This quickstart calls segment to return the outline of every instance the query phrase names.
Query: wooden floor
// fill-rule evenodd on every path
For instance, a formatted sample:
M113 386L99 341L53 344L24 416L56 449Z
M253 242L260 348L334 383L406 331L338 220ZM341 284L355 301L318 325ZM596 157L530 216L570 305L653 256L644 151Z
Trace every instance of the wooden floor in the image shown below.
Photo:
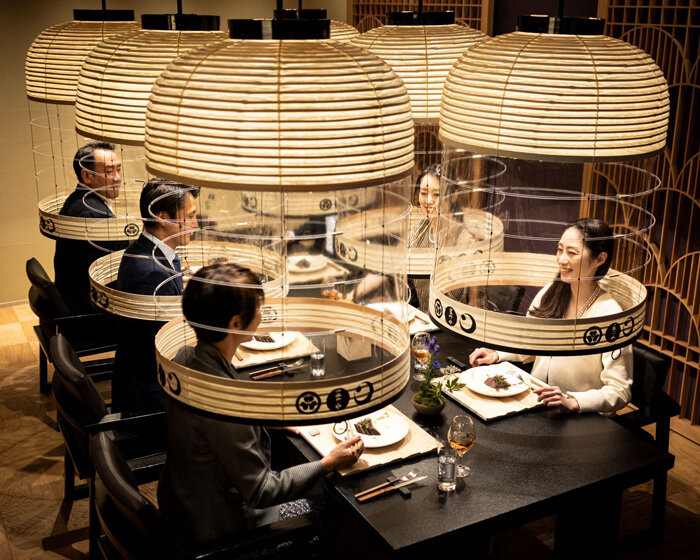
M0 560L39 558L86 558L87 544L85 540L53 551L42 551L41 541L45 537L87 527L87 501L83 500L70 504L62 502L63 488L63 443L60 433L55 431L56 412L51 397L40 395L38 388L38 346L32 330L35 318L27 305L0 308ZM673 422L679 433L671 433L671 451L676 457L676 465L669 475L667 514L667 535L662 543L627 547L619 558L682 560L697 558L700 550L700 445L690 439L699 433L697 427L689 427L686 422ZM549 556L553 538L553 520L548 518L501 536L494 543L494 555L498 558L545 558ZM624 536L648 525L651 506L650 483L632 489L625 494L621 532Z

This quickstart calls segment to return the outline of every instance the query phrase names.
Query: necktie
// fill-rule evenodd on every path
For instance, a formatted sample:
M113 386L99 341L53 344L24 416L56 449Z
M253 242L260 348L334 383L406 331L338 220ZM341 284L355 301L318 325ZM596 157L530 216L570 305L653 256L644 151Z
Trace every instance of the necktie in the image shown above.
M181 263L179 257L176 255L173 259L173 267L176 273L181 274ZM175 280L176 286L180 295L183 291L183 285L182 276L178 276Z

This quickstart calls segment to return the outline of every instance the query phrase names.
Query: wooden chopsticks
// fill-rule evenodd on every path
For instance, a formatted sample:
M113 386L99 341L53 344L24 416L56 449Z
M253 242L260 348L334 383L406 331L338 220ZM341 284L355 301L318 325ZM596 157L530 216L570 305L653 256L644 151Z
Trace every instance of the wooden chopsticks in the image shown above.
M279 375L285 372L278 366L273 367L267 368L262 370L258 370L250 373L250 378L253 380L257 380L275 376Z
M393 480L382 483L376 486L357 493L353 496L357 499L365 495L373 492L387 486L394 484L399 479L393 479Z

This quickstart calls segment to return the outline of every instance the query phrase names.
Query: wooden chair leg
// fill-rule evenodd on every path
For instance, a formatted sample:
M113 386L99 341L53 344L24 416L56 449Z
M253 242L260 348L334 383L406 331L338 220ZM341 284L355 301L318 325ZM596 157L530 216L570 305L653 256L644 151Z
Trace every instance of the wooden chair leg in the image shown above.
M90 477L89 508L89 560L101 560L102 556L100 552L99 543L99 539L101 531L99 521L96 510L95 499L95 476Z
M653 482L652 507L652 523L651 532L653 539L662 540L664 536L665 525L667 487L667 471L664 471L656 475Z
M71 500L74 500L75 488L75 468L69 453L66 449L64 457L64 498Z
M40 345L39 366L40 393L45 394L50 393L51 387L48 381L48 359L43 349Z
M85 484L75 485L75 468L72 459L66 449L64 460L64 499L74 501L88 497L89 487Z

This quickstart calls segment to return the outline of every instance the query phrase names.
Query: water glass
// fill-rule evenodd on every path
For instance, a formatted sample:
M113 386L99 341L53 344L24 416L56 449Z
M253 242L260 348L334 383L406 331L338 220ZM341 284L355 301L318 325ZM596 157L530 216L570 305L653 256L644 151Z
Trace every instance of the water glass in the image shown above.
M312 376L323 376L325 373L325 353L318 351L320 352L315 352L310 355L310 367Z
M438 447L438 490L449 492L456 490L456 480L457 458L455 453L449 445L442 445Z

